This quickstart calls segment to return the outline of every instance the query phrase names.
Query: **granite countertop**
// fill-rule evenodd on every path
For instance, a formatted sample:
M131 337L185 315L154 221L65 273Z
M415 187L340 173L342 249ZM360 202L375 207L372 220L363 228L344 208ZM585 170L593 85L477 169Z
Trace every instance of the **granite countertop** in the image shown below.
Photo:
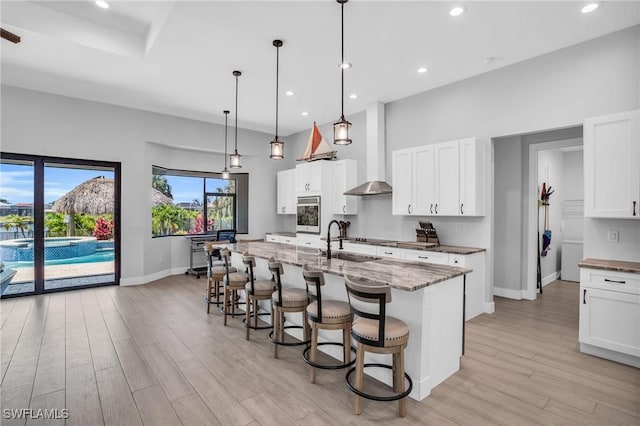
M349 238L342 241L345 243L362 244L409 249L414 250L420 250L453 254L466 255L487 251L483 248L465 247L461 246L445 245L436 246L431 243L423 243L412 241L399 241L376 239L371 239L367 238L366 241ZM326 237L321 239L326 240Z
M578 263L579 268L580 267L597 269L623 272L636 273L640 274L640 262L618 261L614 260L598 259L588 258Z
M421 263L385 258L381 258L364 262L357 262L340 259L327 260L325 256L319 255L319 250L291 245L267 242L240 242L228 245L231 251L239 253L247 252L254 256L265 259L273 257L280 262L300 267L307 264L326 273L342 276L346 275L378 281L400 290L413 291L472 272L472 269L426 263Z
M296 237L296 232L268 232L267 235L281 236L292 237Z

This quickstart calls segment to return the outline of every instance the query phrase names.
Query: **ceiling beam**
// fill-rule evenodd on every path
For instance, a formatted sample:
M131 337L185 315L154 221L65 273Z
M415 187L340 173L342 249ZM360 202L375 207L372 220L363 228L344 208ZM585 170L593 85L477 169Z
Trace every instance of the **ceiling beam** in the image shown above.
M21 39L21 37L2 28L0 28L0 34L1 38L5 39L15 44L20 43Z

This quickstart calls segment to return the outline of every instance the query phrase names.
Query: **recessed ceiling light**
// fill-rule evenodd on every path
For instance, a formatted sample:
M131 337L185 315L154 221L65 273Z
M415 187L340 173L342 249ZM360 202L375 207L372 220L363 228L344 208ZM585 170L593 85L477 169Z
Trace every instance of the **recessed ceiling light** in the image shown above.
M586 4L581 10L581 12L584 14L592 12L599 8L601 4L600 2L593 2Z
M455 6L449 11L450 16L456 17L459 16L465 12L466 8L463 6Z
M351 99L357 99L358 97L358 95L356 94L350 94L349 97Z
M342 69L348 69L352 67L352 64L350 63L345 62L340 64L339 63L339 67Z
M111 5L107 2L103 0L96 0L95 2L96 6L97 6L103 9L108 9L110 6Z
M425 67L421 67L417 69L417 72L421 74L423 74L427 72L428 70L429 69Z
M301 115L304 116L308 116L309 114L309 113L305 111L306 112L302 112Z
M288 96L293 96L294 94L294 92L292 91L288 91L284 93Z
M488 57L484 59L484 64L488 64L487 65L491 64L495 62L497 58L493 57Z

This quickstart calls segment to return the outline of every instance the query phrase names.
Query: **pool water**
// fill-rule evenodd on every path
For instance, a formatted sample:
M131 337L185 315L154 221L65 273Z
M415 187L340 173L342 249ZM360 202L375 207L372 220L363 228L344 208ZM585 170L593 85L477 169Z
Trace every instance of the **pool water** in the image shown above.
M99 249L94 253L90 255L63 259L45 259L45 266L56 265L79 264L101 262L108 262L114 260L114 252L113 248L106 248L102 249ZM5 268L17 269L20 268L33 268L33 261L21 261L19 262L5 262Z

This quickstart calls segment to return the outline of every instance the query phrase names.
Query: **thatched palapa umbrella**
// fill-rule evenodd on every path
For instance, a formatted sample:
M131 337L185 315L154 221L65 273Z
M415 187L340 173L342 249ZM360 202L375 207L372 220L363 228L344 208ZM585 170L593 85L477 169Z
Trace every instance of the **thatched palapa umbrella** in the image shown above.
M54 202L52 209L55 213L76 214L87 214L95 216L114 212L114 180L100 176L86 181L77 186L59 199ZM153 187L151 197L153 205L167 205L173 203L173 200L154 188ZM73 232L74 222L72 217L69 222L68 233L71 236Z

